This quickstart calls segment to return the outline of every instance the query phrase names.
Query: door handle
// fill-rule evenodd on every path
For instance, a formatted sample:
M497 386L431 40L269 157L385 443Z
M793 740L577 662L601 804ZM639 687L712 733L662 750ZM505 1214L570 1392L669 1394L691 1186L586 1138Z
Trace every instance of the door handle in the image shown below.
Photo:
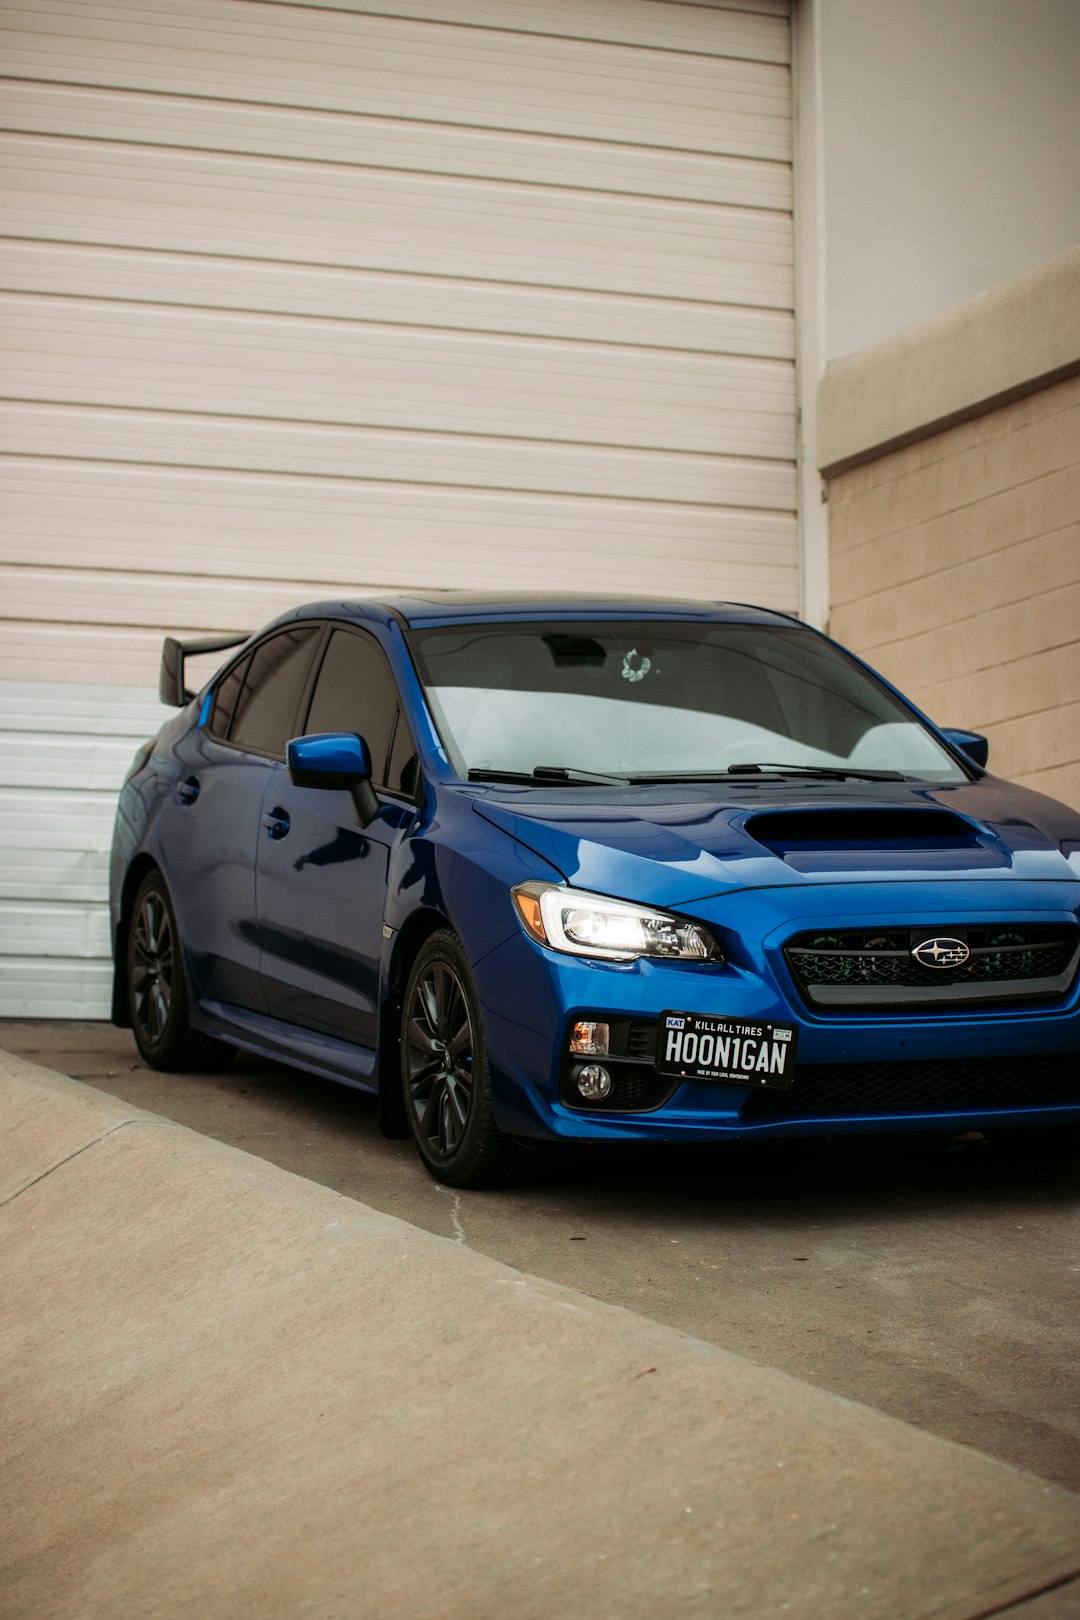
M199 795L200 785L197 777L191 776L176 786L176 796L180 803L187 805L193 804Z
M281 808L276 808L262 816L262 826L267 832L270 839L276 841L284 838L290 830L290 819L286 811Z

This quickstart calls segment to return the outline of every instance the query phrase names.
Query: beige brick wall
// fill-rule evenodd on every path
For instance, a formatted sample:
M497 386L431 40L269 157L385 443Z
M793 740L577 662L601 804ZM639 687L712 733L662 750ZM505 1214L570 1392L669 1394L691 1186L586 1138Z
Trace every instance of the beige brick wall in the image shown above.
M1080 807L1080 377L1074 377L834 476L829 485L831 632L899 686L937 722L987 732L992 771Z

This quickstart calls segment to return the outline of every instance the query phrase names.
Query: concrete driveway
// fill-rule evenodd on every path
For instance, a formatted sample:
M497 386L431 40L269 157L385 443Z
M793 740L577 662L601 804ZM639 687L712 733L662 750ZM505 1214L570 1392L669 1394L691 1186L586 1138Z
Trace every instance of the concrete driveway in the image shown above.
M844 1141L715 1149L540 1154L519 1188L458 1195L428 1179L408 1143L388 1142L378 1132L371 1099L280 1067L242 1058L227 1072L190 1077L160 1076L141 1066L129 1035L106 1024L0 1021L0 1045L517 1268L619 1305L1078 1490L1080 1479L1080 1164L1061 1166L1011 1156L983 1141L915 1138L889 1142Z

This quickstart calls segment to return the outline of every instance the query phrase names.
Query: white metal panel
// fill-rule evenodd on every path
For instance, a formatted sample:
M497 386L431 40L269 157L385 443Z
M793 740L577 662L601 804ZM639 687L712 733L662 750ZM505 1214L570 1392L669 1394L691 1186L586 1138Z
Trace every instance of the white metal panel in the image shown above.
M141 688L0 681L0 1016L97 1017L107 1015L109 990L108 864L117 791L140 741L154 733L168 711Z
M601 204L591 192L555 185L542 187L323 164L10 135L6 140L3 170L5 231L10 236L186 252L192 247L227 256L505 283L683 298L791 309L794 241L790 216L770 211L607 193Z
M786 504L787 480L776 477L777 507L770 504L767 477L756 499L752 466L743 467L745 504L725 511L723 568L717 569L715 510L706 497L707 468L693 467L683 490L662 489L667 501L636 498L640 484L628 467L627 496L583 498L573 491L572 469L564 478L571 491L425 483L216 470L210 467L94 464L59 459L48 467L16 460L0 470L3 553L12 563L40 564L44 552L56 565L139 571L144 575L147 622L188 624L167 602L173 579L205 580L210 592L218 575L233 573L296 582L298 589L314 583L383 588L398 585L505 582L558 569L564 556L573 556L580 579L596 590L615 568L633 570L640 586L714 597L732 594L734 563L753 564L747 545L775 550L790 579L758 581L778 606L794 599L795 524ZM51 583L60 618L80 620L59 566Z
M446 331L487 332L599 343L631 344L645 351L655 348L792 360L795 324L790 308L773 309L654 296L452 279L429 274L413 277L370 271L209 256L186 251L181 255L11 238L0 241L0 286L6 290L83 297L91 286L112 300L215 310L236 310L428 328L435 322Z
M115 804L115 788L91 793L61 787L50 791L34 788L0 787L0 894L8 921L1 928L0 952L27 954L30 948L23 943L36 924L24 920L16 927L12 920L12 906L18 901L22 913L43 903L101 902L107 883L107 863Z
M740 0L736 10L718 9L714 0L680 0L659 6L650 0L621 0L617 6L585 0L515 0L511 6L504 0L441 0L438 16L444 22L527 33L552 32L564 37L712 53L725 56L786 62L788 54L787 32L788 0ZM323 8L404 17L416 16L415 0L319 0ZM310 0L270 0L279 4L306 5ZM707 8L707 14L686 12L687 4Z
M402 20L363 12L336 14L319 6L274 6L218 0L132 0L126 5L73 0L9 0L3 19L5 72L12 77L133 89L439 123L778 159L790 159L790 88L787 67L781 62L742 59L703 49L681 52L571 39L535 31L522 36L504 28L476 30L412 15ZM703 15L729 27L738 14L719 7ZM778 28L769 41L774 50L782 35Z
M0 431L12 459L0 473L0 483L10 503L0 517L5 553L14 561L36 546L37 521L45 519L37 498L55 477L60 486L82 483L95 490L117 481L114 470L84 464L115 461L118 444L128 465L305 474L346 480L578 496L602 496L708 506L715 536L715 508L762 508L787 515L794 511L794 470L788 458L503 437L446 430L418 442L417 433L362 426L224 417L164 410L146 411L20 403L0 407ZM296 556L266 555L265 568L296 575ZM63 466L44 469L35 455L45 437ZM190 534L189 567L200 568L200 533ZM143 536L144 562L151 571L158 565ZM365 534L353 534L353 558L365 541ZM377 537L372 534L372 561L377 555ZM565 518L563 510L553 513L553 523ZM80 514L87 521L85 499Z
M391 541L411 554L387 571L380 531L358 530L348 562L302 570L278 555L261 559L268 577L316 577L360 589L415 580L418 565L494 584L547 573L547 552L532 548L537 496L553 496L541 526L563 525L563 547L610 568L609 519L629 500L673 507L646 514L655 560L650 570L628 517L629 568L642 587L795 599L789 28L780 0L731 7L620 0L618 5L446 0L424 20L415 5L269 5L238 0L38 0L6 7L8 86L8 231L14 450L46 462L171 465L357 481L360 520L400 497L404 516ZM493 512L508 529L498 551L462 530L485 488L508 496ZM54 540L65 560L112 547L91 509ZM745 575L746 514L760 510L768 548L789 547L784 570L771 550ZM415 486L449 494L451 524L421 534ZM154 539L144 535L144 565L168 591ZM202 573L201 535L193 533L184 564ZM37 540L31 527L12 538L19 562ZM189 616L180 600L159 615L173 624ZM702 523L711 523L712 548L697 549Z
M5 6L0 307L7 329L7 400L0 412L0 682L0 775L0 1012L83 1015L105 1011L104 892L114 793L135 745L155 728L160 633L250 629L293 601L433 585L611 588L754 600L793 609L797 595L791 113L787 0L684 0L321 0L14 0Z
M79 683L91 675L96 679L130 687L140 681L143 694L151 689L155 672L160 666L162 638L160 629L127 629L121 634L112 626L61 623L52 618L44 621L27 619L0 624L0 684L7 678L48 682ZM172 632L182 637L199 635L205 627L173 625Z
M128 637L141 628L251 629L296 600L434 585L486 587L495 578L508 587L656 590L658 563L666 564L661 595L716 595L715 510L706 503L597 498L519 491L143 466L14 460L0 471L4 567L0 583L13 624L0 638L0 673L49 678L49 660L62 657L79 669L87 659L117 681L130 678ZM724 595L794 608L795 517L788 511L744 507L725 512ZM16 622L57 625L31 668L26 642L12 633ZM142 633L138 668L147 685L156 678L160 640ZM82 620L83 639L60 628L66 620Z
M790 363L625 347L241 314L148 309L141 305L0 295L0 320L10 324L6 368L12 393L21 400L187 411L227 418L268 419L363 427L373 422L422 433L452 433L468 418L475 434L504 439L708 452L723 443L730 453L792 460L794 453L794 372Z
M99 1019L108 1017L112 979L111 964L106 960L57 960L36 955L29 957L13 957L0 960L0 1016L45 1019Z
M40 897L35 897L34 905L26 906L0 901L0 971L6 966L5 957L87 958L96 962L107 957L110 953L108 915L100 906L80 906L68 904L42 904ZM20 950L16 953L8 951L8 943L18 941Z
M0 287L13 291L191 308L234 309L352 321L429 328L435 310L442 329L609 343L632 343L642 348L683 348L702 355L756 355L789 362L793 351L793 311L605 292L581 292L565 287L542 287L343 269L317 264L281 264L198 254L143 253L133 248L100 248L62 241L0 240Z
M298 602L297 584L220 576L211 592L199 581L180 581L162 595L170 612L177 613L181 622L197 619L209 629L227 631L239 625L252 631ZM68 601L78 603L86 618L102 626L144 626L149 619L164 617L147 594L144 575L71 571L67 581ZM637 577L653 564L633 566L634 558L627 556L621 536L616 533L608 566L601 570L596 563L580 564L568 539L559 552L545 552L549 588L594 592L600 590L644 591ZM12 612L22 619L48 623L60 606L51 569L0 567L0 586ZM300 596L348 597L360 593L345 580L311 581ZM767 576L768 560L757 557L758 547L747 543L744 573L760 581ZM539 583L525 558L509 588L526 589ZM435 566L408 570L414 576L401 582L405 587L423 588ZM482 569L474 576L456 575L459 588L482 588ZM774 565L778 573L788 568L789 552L779 547ZM671 576L667 595L685 598L689 593L678 588L678 576ZM497 547L505 543L500 534L493 538ZM737 578L740 569L733 563L730 573ZM452 569L444 584L453 585Z
M642 145L462 127L404 119L364 119L351 114L218 101L192 96L148 94L83 86L8 81L1 92L5 128L40 137L80 137L93 126L96 139L117 143L206 151L208 125L213 127L216 152L355 165L368 169L454 175L616 193L765 208L791 209L791 167L773 159L738 158L692 150L652 150Z

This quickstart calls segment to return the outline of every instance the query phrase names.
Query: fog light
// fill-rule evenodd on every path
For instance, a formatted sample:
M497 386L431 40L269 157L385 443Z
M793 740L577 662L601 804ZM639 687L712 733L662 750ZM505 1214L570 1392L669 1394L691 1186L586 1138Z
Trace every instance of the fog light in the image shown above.
M609 1051L609 1027L607 1023L586 1021L580 1021L572 1024L570 1040L570 1052L581 1055L606 1055Z
M581 1096L588 1100L601 1100L609 1097L613 1089L613 1080L608 1070L601 1065L589 1064L579 1069L575 1078L577 1088Z

